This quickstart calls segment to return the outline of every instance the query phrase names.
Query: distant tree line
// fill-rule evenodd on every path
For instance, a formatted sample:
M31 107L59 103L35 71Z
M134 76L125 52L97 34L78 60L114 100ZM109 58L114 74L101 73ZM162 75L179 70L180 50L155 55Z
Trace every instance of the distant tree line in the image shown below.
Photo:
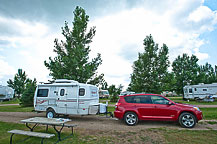
M138 54L138 60L135 61L133 65L133 72L131 75L131 81L129 85L128 90L137 92L154 93L160 94L163 91L175 91L179 94L183 94L183 87L188 84L209 83L217 82L217 66L212 67L212 65L208 63L200 66L198 63L198 59L195 55L189 56L187 54L179 55L172 63L172 70L170 73L168 70L170 63L168 59L169 55L168 47L164 43L161 48L158 48L158 44L155 43L152 36L150 35L144 39L144 52Z

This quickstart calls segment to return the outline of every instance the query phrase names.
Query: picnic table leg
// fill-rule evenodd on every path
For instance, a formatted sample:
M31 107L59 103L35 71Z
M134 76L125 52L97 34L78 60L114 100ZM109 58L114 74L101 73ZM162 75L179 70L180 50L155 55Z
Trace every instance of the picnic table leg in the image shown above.
M64 123L61 128L59 129L61 130L57 130L55 125L53 125L55 131L57 132L58 136L58 141L61 141L61 132L64 126Z
M43 139L42 137L41 144L43 144L44 137Z
M73 127L71 127L72 129L72 136L73 134Z
M31 131L35 130L34 129L38 124L37 123L31 128L28 124L27 122L26 124L26 128L27 126L30 130Z
M12 138L14 134L13 132L10 138L10 144L12 144Z
M48 125L46 125L46 132L48 132Z

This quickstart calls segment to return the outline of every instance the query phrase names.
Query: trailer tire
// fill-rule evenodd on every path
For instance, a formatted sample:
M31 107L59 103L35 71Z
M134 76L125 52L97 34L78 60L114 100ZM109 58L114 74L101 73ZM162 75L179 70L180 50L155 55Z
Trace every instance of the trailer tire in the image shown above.
M56 112L52 109L51 108L47 110L46 115L47 118L55 118L57 116Z

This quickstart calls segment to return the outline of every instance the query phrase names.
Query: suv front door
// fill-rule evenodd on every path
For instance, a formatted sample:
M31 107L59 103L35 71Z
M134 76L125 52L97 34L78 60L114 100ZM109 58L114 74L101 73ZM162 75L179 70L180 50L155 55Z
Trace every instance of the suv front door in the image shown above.
M168 100L161 96L154 96L152 95L151 97L154 108L153 113L154 118L157 119L167 120L171 120L175 117L177 112L176 113L175 105L171 104L169 104L169 100Z

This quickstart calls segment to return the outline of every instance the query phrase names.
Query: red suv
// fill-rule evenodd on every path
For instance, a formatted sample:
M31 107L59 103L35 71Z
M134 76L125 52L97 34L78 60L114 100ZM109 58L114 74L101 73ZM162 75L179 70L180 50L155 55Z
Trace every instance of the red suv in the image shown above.
M189 128L193 128L198 121L202 119L203 115L199 108L191 105L176 103L163 96L154 94L130 94L132 95L128 95L120 96L120 98L116 104L114 113L115 117L119 119L123 119L127 125L132 126L137 124L138 120L151 120L170 121L177 121L182 127Z

